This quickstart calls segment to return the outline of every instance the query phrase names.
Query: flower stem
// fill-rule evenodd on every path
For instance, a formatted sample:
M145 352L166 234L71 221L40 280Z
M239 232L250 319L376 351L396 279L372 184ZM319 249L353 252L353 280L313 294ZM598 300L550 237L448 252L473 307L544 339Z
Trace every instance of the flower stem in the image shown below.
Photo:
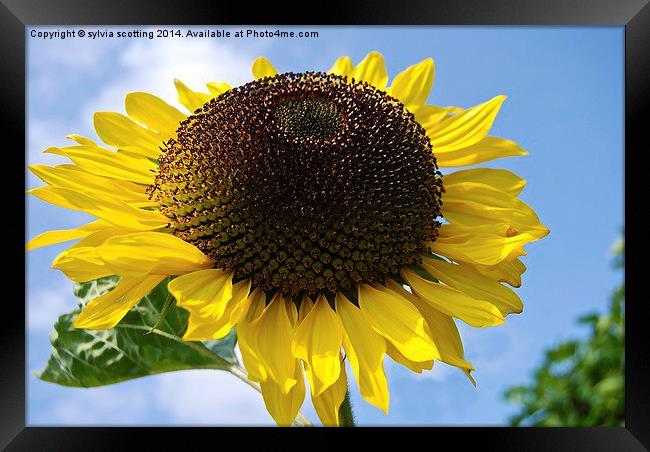
M261 389L258 383L248 379L246 370L242 367L238 365L233 365L227 370L232 374L253 388L261 394ZM299 427L313 427L312 422L301 413L299 412L296 417L292 425Z
M339 422L341 427L355 427L356 425L350 399L350 393L349 386L346 392L345 397L343 402L339 408Z

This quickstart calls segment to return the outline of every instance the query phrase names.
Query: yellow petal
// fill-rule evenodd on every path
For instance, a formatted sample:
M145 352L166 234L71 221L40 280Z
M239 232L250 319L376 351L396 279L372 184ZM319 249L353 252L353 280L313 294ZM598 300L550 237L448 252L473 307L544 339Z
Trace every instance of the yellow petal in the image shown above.
M166 277L156 275L154 276L148 276L142 279L136 278L125 278L121 279L117 286L109 292L91 301L85 306L77 317L74 322L74 327L79 328L95 330L109 329L114 327L126 315L129 310L162 281Z
M58 255L53 262L52 267L61 271L70 279L76 282L85 282L94 280L103 277L115 274L103 261L99 256L94 248L71 248Z
M445 192L442 198L442 212L445 218L451 222L470 227L479 226L490 223L503 223L511 225L513 229L519 232L530 234L538 239L547 236L549 231L540 221L534 210L514 196L486 184L471 182L458 183L445 186Z
M256 320L263 311L266 305L266 296L263 290L258 287L240 304L241 314L237 326L237 333L238 341L243 363L248 373L248 378L254 381L260 382L268 379L267 373L255 347L254 337L250 332L250 326L252 322Z
M464 261L472 264L495 265L505 261L513 260L525 253L523 246L538 239L533 235L525 233L520 234L513 230L509 224L490 224L478 227L466 227L456 224L443 224L439 230L439 235L435 241L430 244L432 251L436 254L450 258L456 261Z
M83 168L73 163L67 163L65 164L57 165L54 167L48 167L44 165L34 165L31 167L44 167L61 171L64 171L72 177L72 173L77 176L81 175L83 176L88 175L97 177L102 183L106 184L108 179L113 187L110 188L115 193L123 193L124 196L132 197L137 196L136 201L141 201L141 195L146 195L147 187L146 185L140 184L125 180L112 178L108 178L103 176L98 176L87 171ZM120 155L125 154L120 151ZM141 161L141 156L137 158ZM39 178L43 179L41 174Z
M128 115L135 120L144 124L150 129L160 134L160 138L164 141L176 136L176 132L182 120L186 119L186 115L181 112L161 99L151 94L143 92L133 92L126 95L125 106Z
M91 139L77 134L70 134L66 136L66 137L76 142L81 145L96 146L98 145Z
M416 373L421 374L425 370L431 370L433 367L434 361L430 360L422 362L418 362L412 361L403 356L392 344L388 343L386 353L396 362Z
M309 296L305 295L302 300L301 303L299 312L297 320L298 324L302 323L302 322L313 307L314 303Z
M460 113L464 111L463 109L454 106L444 107L426 104L424 105L413 107L409 109L415 116L417 122L421 124L424 129L428 130L436 127L438 123L444 119Z
M298 315L298 311L296 305L292 302L288 302L284 304L292 326L293 328L297 327Z
M74 210L79 210L75 205L70 202L64 197L58 194L53 187L45 186L41 187L37 187L29 190L25 193L30 194L43 201L63 208Z
M252 347L263 364L268 378L278 384L283 394L287 394L297 381L295 377L296 360L292 354L291 344L294 333L294 329L287 310L286 303L288 303L281 294L277 294L258 318L251 323L249 333L253 341Z
M471 146L481 141L487 135L506 96L497 96L496 97L484 103L466 110L456 115L448 117L438 123L433 127L426 130L432 144L434 153L437 157L442 154Z
M194 246L171 234L155 232L138 232L112 237L97 247L97 252L105 263L117 274L122 276L151 274L156 275L180 275L212 267L213 261Z
M108 239L118 235L122 235L131 233L135 231L129 229L116 227L111 225L110 227L104 229L100 229L71 246L70 249L77 248L81 248L90 247L94 248L99 246L104 243Z
M434 75L434 62L432 58L429 58L409 67L395 77L389 90L389 94L402 102L409 109L423 105L427 99L433 85Z
M134 230L150 230L164 227L169 223L168 219L156 210L143 210L130 205L111 195L94 192L86 194L74 190L63 188L46 186L35 188L27 192L47 202L69 209L82 211L106 221L116 226Z
M224 82L210 82L206 84L206 85L209 91L212 96L216 97L230 90L231 86L228 84Z
M440 167L455 167L471 165L507 157L528 155L526 151L513 141L491 136L486 136L475 144L449 152L440 152L434 147L434 154Z
M127 181L119 181L96 175L85 172L81 168L74 165L60 165L55 167L51 167L44 165L32 165L28 167L34 174L46 183L51 186L70 189L87 193L97 193L101 194L106 193L116 197L127 203L140 205L145 204L150 202L144 190L139 189L140 186Z
M504 316L511 313L520 313L523 309L523 304L520 298L510 289L504 286L497 281L486 276L467 264L454 264L448 263L439 259L433 259L425 258L422 265L424 269L441 282L466 294L477 300L484 300L496 306Z
M84 282L115 274L113 270L106 265L97 252L97 247L113 236L130 233L131 231L123 228L109 227L95 232L84 238L68 249L59 254L52 263L52 267L61 271L70 279L76 282Z
M387 381L383 366L383 357L386 350L386 340L375 331L360 310L341 293L336 294L336 310L344 327L343 346L358 383L360 393L365 400L387 413L389 406L389 394Z
M178 101L191 112L194 113L198 109L211 100L213 97L205 93L193 91L177 78L174 82L178 95Z
M505 169L483 168L473 168L475 169L460 170L443 176L443 181L445 189L465 183L471 183L484 184L501 191L511 196L517 196L526 185L526 181L514 173Z
M495 326L504 323L503 316L496 306L486 301L474 299L468 295L460 291L444 285L423 279L415 273L407 269L403 268L401 274L404 279L419 298L427 302L436 309L450 316L456 317L475 327Z
M252 69L252 73L255 79L260 79L266 77L270 77L275 76L278 72L273 66L267 58L263 57L259 57L253 62Z
M339 427L339 409L345 397L347 390L347 378L344 364L340 364L340 369L339 376L336 382L325 390L320 396L312 396L312 402L320 420L324 426ZM343 357L339 355L339 362L343 363Z
M219 321L209 324L205 323L201 323L202 327L211 331L210 339L219 339L225 337L238 322L243 314L245 308L244 303L250 293L252 282L250 279L240 281L233 286L233 294L231 298L227 303L224 313Z
M147 158L141 157L136 157L119 152L114 152L103 148L91 146L72 146L61 148L49 148L43 152L56 154L68 157L81 168L89 173L110 178L127 180L139 184L150 185L154 183L155 178L158 168L156 164Z
M311 368L310 383L312 396L318 396L338 380L340 369L339 354L342 343L342 328L339 318L330 306L325 296L321 295L314 306L298 326L292 344L292 350L295 357L305 361Z
M418 310L406 299L391 291L380 286L373 287L366 284L361 284L358 289L359 299L359 304L361 311L374 329L389 341L408 359L419 362L440 358L439 353L428 332L426 322Z
M190 337L197 334L194 330L202 324L219 320L224 313L227 304L233 295L232 271L224 271L216 269L207 269L184 274L171 281L168 285L169 292L175 297L178 306L189 311L192 328L188 325L186 336Z
M518 258L509 262L502 262L498 264L489 266L485 265L473 264L473 267L483 274L495 280L506 283L516 288L521 287L522 280L521 279L521 275L526 271L526 267Z
M372 51L353 69L352 77L357 81L365 81L379 89L385 89L388 78L387 72L383 57L379 52Z
M422 314L428 325L433 339L439 351L441 356L440 360L450 365L454 366L467 370L474 370L472 364L465 360L463 344L457 327L452 317L441 312L434 308L428 303L406 290L399 284L391 279L387 279L386 283L386 287L398 293L412 302ZM413 364L410 360L406 365ZM393 359L397 359L392 355Z
M216 269L205 269L196 271L182 275L172 280L168 285L169 292L175 297L178 306L182 307L191 312L195 312L204 314L208 316L220 317L223 313L227 301L232 297L233 291L233 284L232 282L233 272Z
M296 382L287 393L284 391L282 386L272 380L262 381L260 384L264 401L268 411L279 426L289 426L295 419L304 400L305 394L305 386L301 365L296 365L292 379Z
M184 340L203 340L220 339L226 336L237 322L232 320L237 312L239 305L248 297L250 290L251 280L244 280L237 283L232 286L232 296L224 302L214 304L223 304L223 307L211 306L205 304L202 306L184 307L190 312L187 329L183 337ZM219 315L210 313L223 309L223 312Z
M126 116L115 112L96 112L94 115L94 127L99 137L107 144L113 147L127 151L150 158L158 158L163 141L160 135L152 131L142 127Z
M339 58L338 58L328 72L332 74L344 76L348 78L352 76L353 70L353 66L351 60L349 56L344 56Z
M75 228L60 230L47 231L38 235L29 241L26 247L26 251L28 251L41 247L64 242L80 238L86 237L99 230L111 227L113 227L111 224L102 220L97 220Z

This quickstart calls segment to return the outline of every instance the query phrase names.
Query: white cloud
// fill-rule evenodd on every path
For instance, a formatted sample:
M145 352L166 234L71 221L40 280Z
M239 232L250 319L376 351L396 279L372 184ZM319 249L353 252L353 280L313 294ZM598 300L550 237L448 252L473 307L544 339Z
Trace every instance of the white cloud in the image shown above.
M119 385L88 389L77 388L68 390L65 395L52 405L51 413L46 417L47 421L40 422L38 417L44 417L44 413L40 413L36 416L35 423L42 425L84 425L88 426L99 425L126 425L143 424L142 420L146 413L151 407L146 393L134 386Z
M110 60L112 54L118 47L119 42L110 40L83 40L79 39L53 40L42 40L31 38L27 40L28 74L28 83L30 99L36 99L40 106L46 106L48 110L56 111L60 103L64 102L70 95L69 90L87 86L89 82L106 76L104 62Z
M28 293L27 311L28 315L28 328L30 332L49 332L56 321L61 314L71 311L76 305L76 299L73 294L71 282L61 278L54 280L50 279L50 285Z
M63 146L72 144L73 143L64 136L75 131L62 132L74 127L72 122L68 120L48 119L38 118L40 119L31 119L28 124L27 143L28 154L27 159L28 164L58 164L62 163L62 157L51 154L43 154L42 151L52 146Z
M71 76L78 74L82 76L99 71L99 64L105 58L106 54L118 46L118 41L107 39L92 40L88 39L64 39L48 40L28 39L28 52L31 62L39 67L48 69L55 65L59 69L67 69L72 70ZM44 77L48 76L48 71L44 71ZM39 30L44 28L39 26Z
M231 44L213 40L198 41L174 40L159 40L131 41L116 53L114 44L98 45L90 41L63 41L50 46L41 43L30 57L30 68L29 96L44 104L54 101L61 101L62 97L74 95L89 96L86 92L77 93L75 84L61 84L52 74L65 74L66 80L72 77L80 84L86 84L97 76L98 66L110 67L115 76L101 86L99 91L82 102L76 114L56 118L30 114L28 125L28 163L58 164L63 162L60 157L41 153L47 147L73 144L64 137L70 133L77 133L93 137L92 120L94 111L113 111L124 112L124 100L127 93L135 91L145 91L156 95L184 111L184 107L179 104L173 80L178 78L191 88L200 91L207 92L206 83L212 81L224 81L234 86L251 80L250 63L270 44L262 42L235 47ZM36 179L31 175L29 179L31 186ZM75 92L60 92L64 87ZM107 64L106 59L114 60Z
M261 394L227 372L208 370L188 370L157 375L108 386L87 389L77 388L56 388L56 398L46 405L32 406L29 416L31 425L95 425L99 426L158 425L200 425L211 426L234 425L243 426L276 425L267 412Z
M159 40L135 41L122 52L116 62L115 70L118 75L115 81L105 86L95 99L91 100L83 110L83 115L89 117L97 110L124 111L124 98L127 93L133 91L144 91L152 93L179 107L173 81L176 77L194 90L208 92L205 83L212 81L223 81L236 85L249 81L251 77L250 69L252 61L257 55L255 51L239 49L227 44L212 40L189 42L181 40Z
M476 329L460 324L467 359L476 367L475 378L480 379L482 375L499 375L506 369L517 367L524 361L526 355L529 351L529 338L518 331L514 325L507 325L494 329Z
M171 373L161 378L156 389L155 397L158 408L167 412L172 422L176 424L207 425L274 425L272 418L268 415L261 395L253 389L229 373L217 371L196 370Z

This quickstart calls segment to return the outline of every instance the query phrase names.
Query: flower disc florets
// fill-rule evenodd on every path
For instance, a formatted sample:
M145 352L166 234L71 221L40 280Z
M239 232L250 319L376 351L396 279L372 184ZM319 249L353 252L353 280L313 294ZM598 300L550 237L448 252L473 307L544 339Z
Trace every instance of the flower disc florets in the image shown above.
M383 282L386 276L397 274L402 266L419 262L421 253L427 252L426 242L435 241L441 204L442 182L426 132L400 102L368 84L347 81L344 77L322 73L304 72L267 77L233 89L208 102L179 126L177 139L168 141L160 158L159 174L149 192L152 199L159 202L174 234L197 247L214 260L216 268L235 270L235 280L251 278L254 286L291 295L342 291L348 293L356 282Z

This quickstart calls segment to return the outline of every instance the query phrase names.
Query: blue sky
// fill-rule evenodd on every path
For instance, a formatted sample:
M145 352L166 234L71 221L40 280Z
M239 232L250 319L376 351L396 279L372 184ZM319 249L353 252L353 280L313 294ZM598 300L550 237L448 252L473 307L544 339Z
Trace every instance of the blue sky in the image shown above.
M428 102L440 105L473 106L501 93L508 96L490 134L516 140L530 155L491 162L488 166L511 169L529 181L521 199L533 206L552 233L545 239L529 246L523 287L517 291L525 303L524 314L509 317L505 325L490 329L472 329L459 322L468 358L476 367L477 389L459 372L440 363L430 372L418 376L396 365L386 364L392 398L389 416L362 401L354 388L353 402L359 425L501 425L516 408L503 401L502 393L508 386L527 382L544 349L568 337L584 334L574 321L579 314L606 308L608 296L622 276L611 268L609 251L623 224L624 31L622 27L349 27L302 28L319 31L319 38L281 39L134 38L45 40L28 37L28 163L60 163L57 157L40 154L47 146L68 144L65 136L71 132L93 137L92 111L124 111L123 100L128 91L148 91L176 104L173 78L179 78L196 90L209 80L239 84L250 80L250 62L259 55L268 56L280 71L327 70L338 56L348 55L358 63L370 49L384 53L390 75L429 56L436 62L435 84ZM29 425L172 425L271 424L258 394L229 374L210 371L188 371L145 378L98 389L72 389L41 382L31 374L42 368L50 352L48 334L57 316L75 307L71 284L49 264L69 243L31 251L27 257L28 366L26 370L28 421ZM27 239L45 230L73 227L85 222L89 217L27 198ZM314 410L306 401L304 413L315 420ZM28 187L41 185L29 173Z

